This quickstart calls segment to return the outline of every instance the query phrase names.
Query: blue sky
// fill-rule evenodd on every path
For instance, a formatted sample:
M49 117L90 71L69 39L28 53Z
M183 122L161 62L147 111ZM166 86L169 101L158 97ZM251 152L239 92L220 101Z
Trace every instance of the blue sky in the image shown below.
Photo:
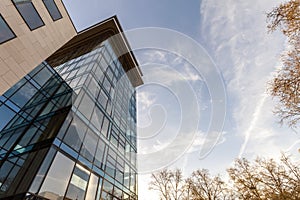
M169 157L174 157L168 168L182 168L185 175L189 175L193 170L200 168L207 168L214 174L219 173L223 174L236 157L246 157L250 159L261 156L278 158L282 151L292 154L298 161L300 156L297 150L300 143L300 138L297 130L293 131L285 126L280 126L272 112L276 102L266 92L267 83L281 65L279 57L287 45L285 38L278 32L267 34L265 13L281 2L272 0L259 1L217 0L162 1L114 0L107 1L101 0L69 1L63 0L78 30L83 29L116 14L124 30L129 31L136 28L155 27L166 28L176 31L171 33L185 34L188 41L190 36L198 46L202 53L199 57L211 64L198 62L202 66L201 70L191 64L189 55L193 56L195 49L189 49L184 43L178 44L173 39L161 41L179 52L185 52L186 57L182 57L178 54L155 48L137 50L135 53L144 74L145 84L138 89L139 153L147 155L153 152L165 151ZM212 89L216 89L218 93L225 92L226 116L223 129L216 134L208 132L213 112L223 112L218 108L211 106L215 99L211 98L213 93ZM139 176L139 195L141 199L155 199L156 193L148 191L149 173L144 173ZM206 81L209 77L202 70L215 68L219 69L215 72L224 85L224 91ZM188 144L185 153L178 158L172 150L173 141L179 138L182 143L176 143L176 147ZM200 153L205 148L208 141L215 141L216 145L207 156L201 158ZM151 163L162 163L163 157L151 157ZM130 43L135 43L134 38L129 38ZM189 114L184 113L189 109ZM188 137L180 137L184 134ZM189 139L190 133L193 139ZM165 162L161 167L166 166ZM153 169L158 167L153 165Z

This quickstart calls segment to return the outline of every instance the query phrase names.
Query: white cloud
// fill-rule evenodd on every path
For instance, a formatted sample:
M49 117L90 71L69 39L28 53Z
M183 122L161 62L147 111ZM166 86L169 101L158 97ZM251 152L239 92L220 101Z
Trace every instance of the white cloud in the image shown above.
M161 70L151 71L156 77L160 77L163 83L170 85L179 82L183 81L188 82L192 82L203 81L198 71L188 62L183 58L177 55L162 50L156 49L148 49L142 50L136 52L141 68L148 68L155 67L159 69L159 65L162 68L167 68L170 70Z
M201 12L201 25L202 39L222 73L227 87L229 107L228 117L234 121L235 127L229 128L231 133L234 130L238 137L243 137L244 141L239 151L240 156L269 155L277 156L279 151L291 145L299 136L292 133L292 131L284 127L280 128L276 123L276 119L272 112L274 104L266 93L267 82L271 77L279 63L279 55L283 51L285 39L280 33L276 32L272 34L268 34L266 28L266 12L271 10L273 6L277 5L279 2L269 0L265 1L241 1L229 0L225 1L211 0L202 1Z
M226 140L226 136L225 138L226 132L224 131L219 133L214 134L211 134L200 132L197 133L191 146L186 153L190 153L197 152L199 153L203 148L205 148L206 143L216 142L215 143L215 147L225 142ZM215 136L216 134L219 136L217 137L210 137L206 138L206 135L211 136ZM214 140L218 139L217 140L217 141Z
M144 110L148 107L152 106L154 103L156 99L155 94L152 93L148 91L144 90L145 91L141 91L137 92L137 101L140 107L141 107L140 109Z

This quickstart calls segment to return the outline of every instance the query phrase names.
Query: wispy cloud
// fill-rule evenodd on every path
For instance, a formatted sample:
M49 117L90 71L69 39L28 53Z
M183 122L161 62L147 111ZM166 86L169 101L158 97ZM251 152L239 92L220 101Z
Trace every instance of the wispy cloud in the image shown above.
M145 49L147 50L137 51L136 54L139 60L140 65L142 68L146 68L157 67L159 70L159 65L162 68L167 68L170 70L160 70L152 71L156 77L161 77L162 82L169 85L174 83L183 81L188 82L196 82L203 81L198 71L186 60L178 55L172 53L157 49Z
M279 63L279 55L283 51L285 39L279 32L272 34L268 34L265 21L266 17L265 13L281 1L243 1L227 0L226 3L215 0L202 1L201 12L201 34L203 42L222 72L227 89L229 106L228 109L228 118L234 122L235 127L229 127L227 131L234 132L237 136L245 138L237 151L239 156L248 156L265 154L277 156L279 151L284 149L300 137L292 134L290 130L284 127L280 127L276 123L276 119L272 113L273 103L266 93L266 86Z
M252 121L251 119L250 124L248 128L247 130L246 128L244 135L245 133L245 139L241 147L239 154L239 158L241 158L242 157L248 142L251 134L254 130L255 124L256 126L257 120L261 117L260 114L262 112L262 108L265 102L266 96L267 95L263 95L263 97L259 100L252 117Z

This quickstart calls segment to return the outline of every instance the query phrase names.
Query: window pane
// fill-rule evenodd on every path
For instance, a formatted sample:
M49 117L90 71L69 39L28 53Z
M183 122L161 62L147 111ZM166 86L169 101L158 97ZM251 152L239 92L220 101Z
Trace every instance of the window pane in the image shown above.
M62 18L61 14L58 9L54 1L55 0L43 0L44 3L50 15L54 21L59 19Z
M87 193L86 198L84 199L89 200L93 200L95 199L95 195L97 190L98 182L98 177L96 175L92 174L91 175L89 182Z
M113 191L113 185L109 182L105 180L104 181L103 186L103 190L105 190L107 192L111 193L112 195Z
M92 161L94 157L96 148L97 146L97 140L98 138L92 131L88 130L83 143L80 154L82 155L90 161Z
M95 162L94 160L95 165L96 165L101 168L103 161L104 152L106 144L105 146L105 143L101 140L103 139L99 139L99 141L95 157Z
M20 13L22 17L31 30L33 30L44 25L44 24L41 18L37 12L34 6L31 1L27 0L13 0L17 9Z
M69 159L60 153L58 152L54 160L45 180L40 190L39 195L43 196L50 199L59 199L59 197L63 196L67 187L74 165L74 162ZM54 198L54 194L55 196L57 198Z
M30 100L37 91L37 89L29 82L28 81L25 85L21 86L21 88L11 97L11 101L18 105L21 108Z
M66 197L69 199L85 200L84 199L84 197L86 189L89 176L89 172L85 169L79 165L77 164L73 174L72 177L68 190Z
M96 105L92 116L91 121L95 127L99 130L101 129L101 126L103 118L103 114L101 110L100 110Z
M87 128L86 126L79 118L75 117L74 118L65 136L63 141L70 146L75 150L78 151L81 146L82 142L83 141L85 132Z
M15 35L12 31L8 26L6 22L4 20L0 14L0 43L2 43L6 41L15 37Z
M85 94L79 106L79 109L78 110L88 119L90 119L93 109L95 105L95 104L90 97L86 94Z
M55 153L55 150L51 148L48 153L39 170L31 186L29 191L35 193L37 192L39 187L42 182L47 171L50 165Z
M9 121L17 114L4 105L3 104L0 108L0 132L4 127L5 126L6 126Z
M53 74L45 67L46 68L44 68L35 75L33 79L41 86L43 86L46 82Z

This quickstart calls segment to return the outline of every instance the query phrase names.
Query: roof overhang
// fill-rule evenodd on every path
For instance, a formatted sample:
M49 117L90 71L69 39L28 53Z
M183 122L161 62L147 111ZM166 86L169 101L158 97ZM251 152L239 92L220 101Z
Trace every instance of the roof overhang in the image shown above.
M117 58L121 63L125 71L133 86L136 87L143 84L142 77L141 79L142 73L138 65L136 58L132 52L127 40L123 33L122 29L118 20L116 16L110 18L86 29L81 31L74 37L68 42L64 45L48 58L46 59L47 63L54 67L58 66L68 61L86 53L87 53L95 48L103 42L108 39L116 55L121 55ZM86 48L80 48L84 46Z

